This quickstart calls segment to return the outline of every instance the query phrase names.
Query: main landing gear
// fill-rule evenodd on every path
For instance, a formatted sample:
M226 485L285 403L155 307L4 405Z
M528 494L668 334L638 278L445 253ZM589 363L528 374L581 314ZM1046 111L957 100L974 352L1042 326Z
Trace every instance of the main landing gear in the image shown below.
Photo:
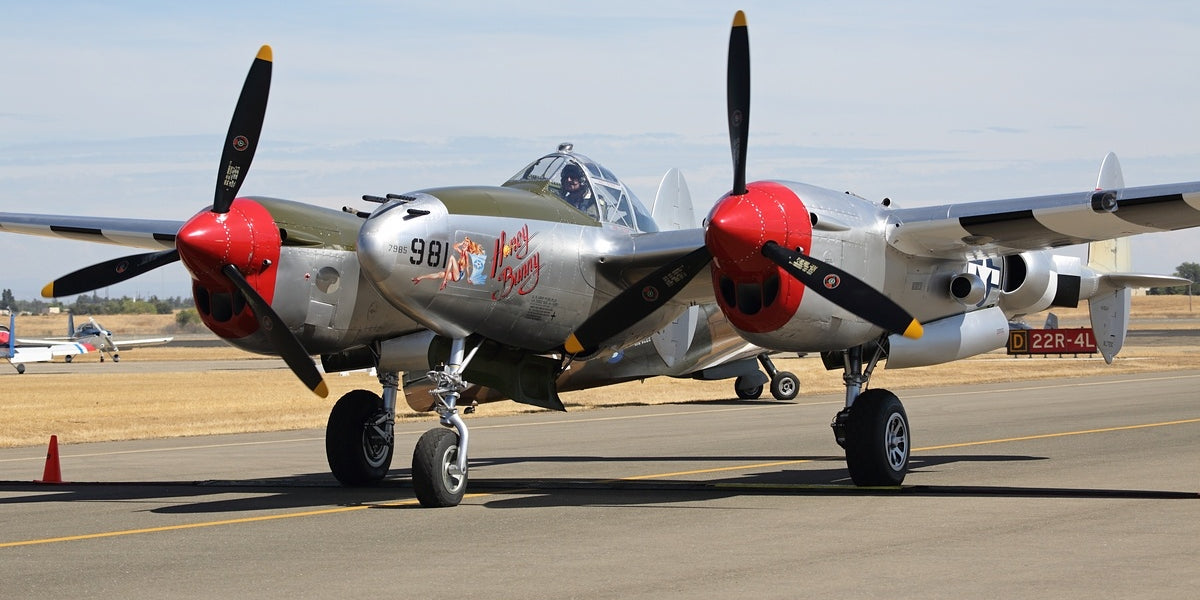
M831 425L837 442L845 451L848 470L854 483L859 486L897 486L902 483L907 472L911 447L910 429L906 414L898 397L890 391L880 389L864 390L877 363L884 353L881 339L868 362L864 366L862 346L849 349L842 354L846 395L845 408L836 414Z
M394 422L399 378L397 373L381 373L378 378L383 386L383 398L367 390L354 390L341 397L331 411L326 430L326 450L328 463L333 474L342 484L349 486L363 486L376 484L386 476L390 468L394 449Z
M799 391L799 380L793 373L786 371L778 371L767 353L763 353L756 356L769 377L770 387L770 392L775 399L785 401L794 399ZM736 378L734 385L736 394L739 398L748 400L757 399L761 396L767 380L761 372L756 372L751 375L743 375Z

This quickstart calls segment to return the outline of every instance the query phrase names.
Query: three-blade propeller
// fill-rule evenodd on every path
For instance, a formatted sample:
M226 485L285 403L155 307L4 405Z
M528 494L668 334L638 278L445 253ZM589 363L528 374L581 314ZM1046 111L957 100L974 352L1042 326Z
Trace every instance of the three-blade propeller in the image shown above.
M263 125L270 86L273 59L271 48L265 45L260 48L245 79L226 137L217 178L212 213L224 214L229 212L254 158ZM245 298L275 350L308 388L322 397L328 396L328 389L308 352L282 319L233 264L219 265L219 271ZM180 259L179 249L161 251L118 258L81 269L47 284L42 292L44 297L58 297L86 292L117 283Z
M761 253L797 280L843 309L887 331L915 339L921 337L924 328L910 314L884 294L844 270L795 250L788 250L774 241L766 241L760 248ZM701 247L665 265L632 285L587 319L563 344L569 354L585 354L594 351L600 344L658 310L683 288L689 280L705 269L712 255L707 247ZM727 70L727 112L733 167L733 185L729 197L743 196L750 192L746 182L746 174L750 100L750 58L747 23L743 11L738 11L734 18L730 35ZM648 288L656 291L650 298L646 297ZM662 285L668 279L673 285ZM680 282L675 277L687 277Z

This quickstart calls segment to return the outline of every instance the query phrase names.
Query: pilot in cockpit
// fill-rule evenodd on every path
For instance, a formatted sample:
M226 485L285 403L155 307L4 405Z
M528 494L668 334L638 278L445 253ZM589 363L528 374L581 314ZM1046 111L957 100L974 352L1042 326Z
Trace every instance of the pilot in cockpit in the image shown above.
M569 163L561 170L561 196L565 201L594 219L598 219L599 215L595 198L580 166L574 163Z

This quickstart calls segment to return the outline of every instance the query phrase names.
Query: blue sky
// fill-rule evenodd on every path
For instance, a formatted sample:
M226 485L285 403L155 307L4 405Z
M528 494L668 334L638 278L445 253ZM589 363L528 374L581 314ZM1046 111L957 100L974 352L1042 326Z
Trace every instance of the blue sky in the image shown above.
M731 172L724 112L724 68L729 25L735 8L747 10L754 72L748 178L796 180L912 206L1027 196L1090 189L1105 152L1119 154L1128 186L1200 180L1200 49L1200 6L1192 2L915 2L609 2L604 3L446 2L417 7L395 2L116 2L5 3L5 33L0 42L0 211L184 219L211 202L220 145L244 75L260 43L274 46L275 67L264 137L242 194L284 197L339 208L362 196L454 184L499 184L524 164L567 140L623 177L647 203L666 169L681 168L700 212L728 189ZM50 278L130 251L117 247L5 235L0 236L0 287L31 299ZM1181 261L1200 261L1200 230L1135 237L1135 269L1170 273ZM107 290L110 295L187 295L188 275L178 263Z

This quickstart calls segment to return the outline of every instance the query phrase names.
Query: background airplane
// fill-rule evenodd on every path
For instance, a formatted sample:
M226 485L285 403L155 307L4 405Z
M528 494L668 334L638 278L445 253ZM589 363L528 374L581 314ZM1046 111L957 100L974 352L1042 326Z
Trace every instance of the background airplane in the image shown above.
M647 356L651 344L665 368L643 360L642 375L689 375L752 361L764 351L819 352L829 370L841 370L847 397L831 426L845 452L850 476L858 485L899 485L907 474L911 429L900 399L887 390L868 388L872 371L883 360L889 369L948 362L1004 346L1010 318L1087 300L1102 353L1110 362L1123 345L1131 286L1177 283L1178 279L1122 272L1112 245L1094 245L1088 261L1052 253L1053 248L1200 225L1200 182L1127 189L1114 155L1104 161L1096 187L1076 193L908 209L791 181L746 182L750 78L748 36L744 16L738 12L730 36L726 87L733 170L732 191L719 199L701 226L685 218L683 180L668 173L650 210L610 171L567 146L533 161L499 187L448 187L362 198L375 209L334 211L269 197L237 197L259 141L272 69L270 48L262 47L248 74L224 144L213 204L185 222L2 213L0 230L141 247L152 252L106 261L61 277L47 286L47 295L71 295L112 284L179 260L193 277L193 296L202 320L217 335L246 350L280 355L308 388L324 397L328 390L310 356L319 354L326 372L376 367L383 394L355 389L334 404L326 431L326 453L334 476L347 485L373 484L387 475L394 449L393 420L401 385L411 404L432 405L443 425L422 435L413 453L413 486L423 506L455 506L467 487L469 432L458 405L463 399L507 397L539 406L562 408L557 391L621 380L626 356ZM582 169L591 193L587 211L560 199L571 165Z
M105 360L105 356L111 356L113 362L120 362L120 348L130 349L145 346L166 344L173 340L173 337L161 337L121 340L115 339L110 331L100 326L93 318L89 317L87 322L76 328L72 314L68 313L67 336L60 338L33 339L23 338L15 340L24 346L32 347L39 346L62 348L66 342L73 343L68 346L100 352L101 363ZM74 354L80 354L85 352L74 352L69 354L62 354L67 362L71 362Z
M10 313L10 322L8 327L0 326L0 358L6 359L16 370L20 374L24 374L26 370L25 363L36 362L49 362L58 357L64 357L68 362L72 356L79 354L84 354L91 350L86 345L72 342L62 342L46 345L27 347L16 347L17 340L15 336L15 311Z

